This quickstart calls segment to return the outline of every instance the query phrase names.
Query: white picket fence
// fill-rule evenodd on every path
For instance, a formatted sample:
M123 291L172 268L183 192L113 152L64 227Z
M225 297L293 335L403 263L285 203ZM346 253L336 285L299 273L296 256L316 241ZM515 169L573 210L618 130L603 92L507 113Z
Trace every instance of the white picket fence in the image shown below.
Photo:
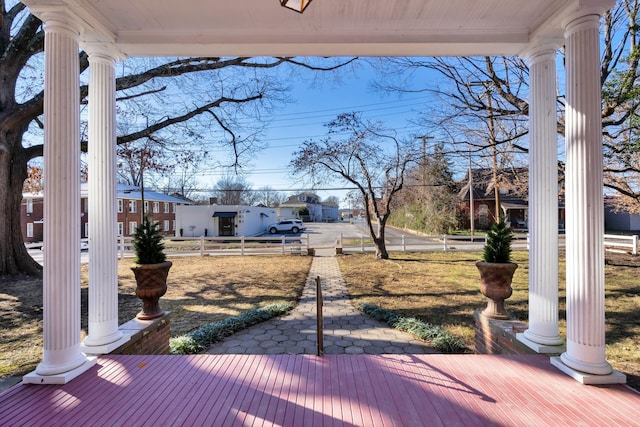
M309 235L305 233L299 236L263 237L170 237L165 240L166 253L170 255L191 254L198 254L202 256L220 254L236 254L240 255L259 254L307 254L310 248ZM485 243L485 236L476 237L451 235L435 235L431 236L421 236L421 242L417 243L415 238L409 239L407 235L397 239L387 239L387 250L404 252L411 251L481 251ZM638 236L604 234L604 250L614 252L628 253L638 255ZM362 234L350 236L341 235L337 236L335 247L343 250L361 252L374 251L375 249L371 239ZM120 259L133 255L132 237L119 236L118 241L118 251ZM527 233L516 233L514 237L513 246L514 250L528 250L529 238ZM26 243L27 248L32 249L40 248L42 243ZM565 247L564 235L559 235L559 247ZM87 238L82 240L88 246ZM334 248L332 245L325 248Z
M638 251L638 236L636 235L628 236L620 235L604 234L604 243L605 249L614 252L629 252L634 255L637 255Z
M309 248L309 234L303 234L298 236L264 237L247 237L243 236L237 237L172 237L165 239L165 254L170 255L175 255L199 253L200 256L220 254L235 254L239 255L258 254L301 254L306 255ZM133 238L120 236L118 240L118 251L120 259L131 255L133 251Z
M417 251L481 251L486 241L486 236L478 236L472 239L470 236L446 235L421 236L422 242L417 242L413 239L413 243L409 243L407 237L403 235L400 239L387 239L387 251ZM638 255L638 235L631 236L604 234L604 244L605 251L630 253L634 255ZM363 252L375 250L372 240L364 235L350 236L345 236L341 234L337 241L337 247L347 250ZM514 250L529 250L529 235L525 233L515 233L512 246ZM560 234L559 239L559 247L565 247L565 234Z

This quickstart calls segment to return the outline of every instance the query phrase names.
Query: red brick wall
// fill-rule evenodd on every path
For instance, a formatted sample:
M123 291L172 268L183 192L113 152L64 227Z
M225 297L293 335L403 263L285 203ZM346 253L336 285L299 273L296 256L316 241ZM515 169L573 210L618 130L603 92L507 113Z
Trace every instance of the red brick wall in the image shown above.
M43 242L43 224L42 222L44 213L43 212L43 198L33 198L33 210L31 213L27 213L27 202L24 198L21 204L21 224L23 239L23 241L27 243L32 242ZM27 237L27 223L33 223L33 237Z
M152 354L156 355L169 354L170 350L169 346L170 336L170 322L171 316L169 312L165 312L164 316L151 320L145 321L134 319L120 326L119 329L124 334L131 335L131 340L111 352L110 354L121 354L125 355L138 354Z
M502 320L490 319L482 315L480 311L476 311L474 315L475 321L475 354L536 354L536 352L516 339L516 334L526 331L527 327L524 323L513 320Z

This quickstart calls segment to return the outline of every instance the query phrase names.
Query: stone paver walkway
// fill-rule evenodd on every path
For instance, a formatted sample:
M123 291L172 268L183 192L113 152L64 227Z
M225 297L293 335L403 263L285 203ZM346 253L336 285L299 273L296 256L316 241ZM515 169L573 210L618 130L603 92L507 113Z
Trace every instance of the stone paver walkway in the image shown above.
M408 334L396 330L360 312L352 306L336 258L332 256L315 256L309 274L299 305L286 315L259 324L239 332L212 346L207 353L214 354L317 354L316 287L315 278L320 276L324 303L323 307L324 327L324 354L416 354L437 353L432 347Z

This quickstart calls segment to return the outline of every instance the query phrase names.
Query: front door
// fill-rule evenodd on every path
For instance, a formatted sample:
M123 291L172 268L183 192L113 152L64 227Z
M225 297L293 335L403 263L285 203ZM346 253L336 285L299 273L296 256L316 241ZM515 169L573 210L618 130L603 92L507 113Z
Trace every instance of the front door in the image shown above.
M228 218L220 217L219 220L219 236L234 236L234 218Z

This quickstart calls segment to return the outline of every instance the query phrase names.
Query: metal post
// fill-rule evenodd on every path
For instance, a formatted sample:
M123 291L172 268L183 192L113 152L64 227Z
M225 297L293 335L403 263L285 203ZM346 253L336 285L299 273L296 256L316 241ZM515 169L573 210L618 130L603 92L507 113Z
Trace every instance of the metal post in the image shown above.
M443 235L443 251L446 252L448 248L447 247L448 244L447 239L447 235Z
M402 246L402 251L405 252L406 252L406 246L405 235L403 235L401 236Z
M638 239L638 235L633 235L633 244L632 253L633 255L637 255Z
M364 235L361 235L361 251L363 254L365 250L364 245Z
M472 170L471 155L469 151L469 194L470 208L469 212L470 220L470 224L471 242L475 241L474 240L475 228L475 219L474 198L473 179Z
M324 353L323 345L323 301L321 285L321 281L319 275L316 278L316 286L317 326L317 355L320 356Z
M204 256L204 236L201 236L200 241L200 253L201 257Z
M241 255L244 255L245 243L245 237L243 236L241 236Z
M285 237L284 234L281 238L281 252L283 256L285 253Z

